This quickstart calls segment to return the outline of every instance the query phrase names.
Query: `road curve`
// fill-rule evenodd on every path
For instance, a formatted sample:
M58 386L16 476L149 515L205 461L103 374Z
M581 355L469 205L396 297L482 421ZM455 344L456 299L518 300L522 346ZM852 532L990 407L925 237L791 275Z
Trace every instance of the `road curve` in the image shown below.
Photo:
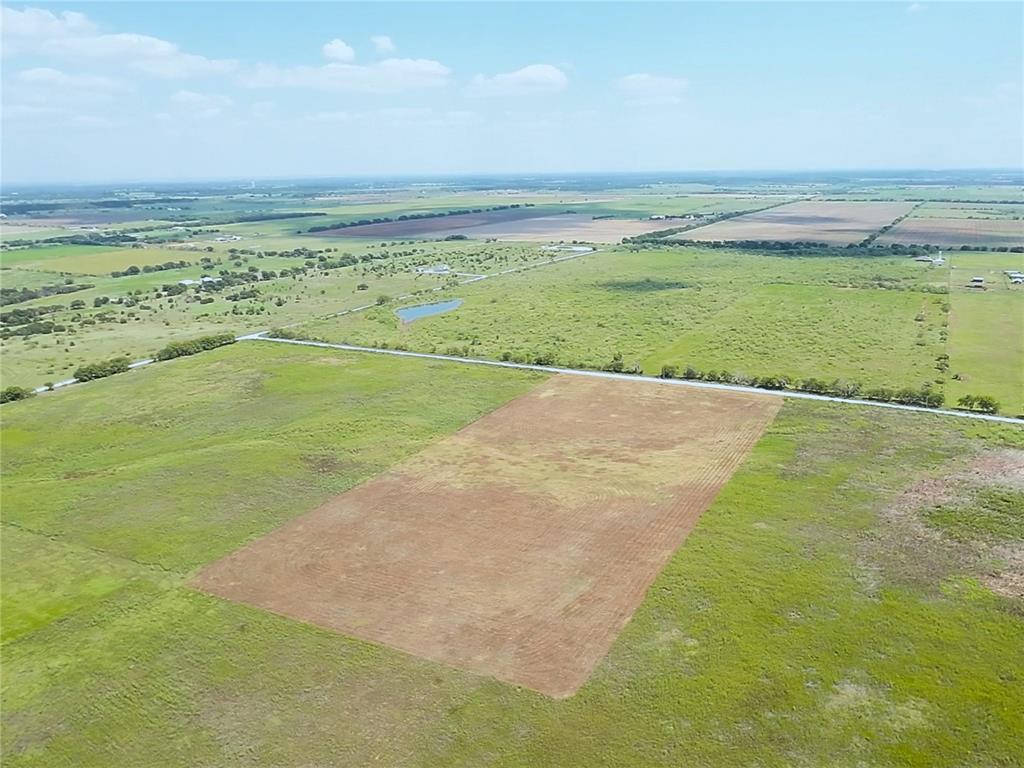
M629 381L651 384L671 385L739 392L769 397L782 397L830 402L956 417L1024 426L1024 420L1011 417L849 398L845 398L788 390L770 390L746 386L679 379L666 379L650 376L518 363L380 348L333 343L271 337L262 332L238 338L240 340L259 341L290 344L348 351L406 357L552 373Z

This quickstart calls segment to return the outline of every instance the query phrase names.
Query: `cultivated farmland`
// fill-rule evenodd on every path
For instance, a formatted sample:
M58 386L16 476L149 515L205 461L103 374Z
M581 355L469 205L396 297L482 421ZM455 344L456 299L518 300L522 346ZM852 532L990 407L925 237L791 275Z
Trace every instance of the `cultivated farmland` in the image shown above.
M911 244L929 244L952 248L963 245L992 247L1005 246L1024 246L1024 220L992 218L937 218L929 216L920 218L908 217L877 238L876 242L883 245L892 243Z
M781 398L710 392L670 386L637 388L629 382L557 377L396 467L203 570L193 583L205 591L562 698L577 691L642 600L647 589L779 409Z
M480 225L465 229L455 229L438 232L438 236L461 234L474 239L492 238L504 241L532 241L543 242L580 241L598 243L617 243L626 237L631 237L669 228L674 223L664 220L605 218L595 218L589 214L561 214Z
M543 215L547 209L529 206L461 214L443 215L358 225L326 230L314 233L318 236L337 236L380 239L418 237L438 237L441 233L449 231L460 231L481 225L521 220Z
M763 240L768 241L810 241L841 245L858 242L912 210L913 203L801 201L721 221L675 235L672 239L687 241Z

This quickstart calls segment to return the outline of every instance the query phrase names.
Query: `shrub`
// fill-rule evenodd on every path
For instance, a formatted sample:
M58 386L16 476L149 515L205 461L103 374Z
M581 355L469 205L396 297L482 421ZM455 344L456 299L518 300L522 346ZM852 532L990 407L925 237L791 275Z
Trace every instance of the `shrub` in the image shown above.
M963 408L970 410L976 410L984 413L993 414L999 411L1000 403L990 396L979 396L968 394L961 397L958 401L958 405Z
M166 360L195 354L222 346L234 343L236 340L233 334L226 333L206 336L187 341L172 342L157 352L155 356L157 360Z
M658 378L671 379L678 377L678 367L673 365L663 365Z
M0 391L0 403L6 403L29 398L35 395L35 391L23 387L11 386Z
M129 360L125 357L118 357L96 363L84 365L78 368L74 373L74 378L80 381L87 381L105 377L129 370Z

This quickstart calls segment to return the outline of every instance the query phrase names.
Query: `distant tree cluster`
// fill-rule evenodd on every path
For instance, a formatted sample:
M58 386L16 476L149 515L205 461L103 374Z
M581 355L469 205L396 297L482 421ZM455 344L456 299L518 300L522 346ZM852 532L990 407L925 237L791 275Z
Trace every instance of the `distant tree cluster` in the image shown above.
M182 260L180 261L169 261L161 264L149 265L145 265L141 268L134 265L128 267L122 271L112 271L110 276L116 278L137 275L141 273L150 273L159 271L179 269L185 268L191 266L190 262Z
M236 340L233 334L226 333L206 336L191 340L171 342L156 353L155 358L161 361L173 359L179 357L192 355L234 343Z
M65 294L93 288L94 284L76 284L69 280L62 284L45 285L37 288L0 288L0 305L7 305L21 303L47 296Z

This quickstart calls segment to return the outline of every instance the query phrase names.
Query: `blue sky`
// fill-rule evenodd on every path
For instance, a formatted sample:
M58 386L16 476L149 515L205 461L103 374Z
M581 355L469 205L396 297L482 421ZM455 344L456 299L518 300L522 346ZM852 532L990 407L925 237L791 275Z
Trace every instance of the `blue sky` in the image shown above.
M389 3L3 3L3 180L8 183L415 174L877 168L1019 167L1024 161L1024 6L1018 3Z

